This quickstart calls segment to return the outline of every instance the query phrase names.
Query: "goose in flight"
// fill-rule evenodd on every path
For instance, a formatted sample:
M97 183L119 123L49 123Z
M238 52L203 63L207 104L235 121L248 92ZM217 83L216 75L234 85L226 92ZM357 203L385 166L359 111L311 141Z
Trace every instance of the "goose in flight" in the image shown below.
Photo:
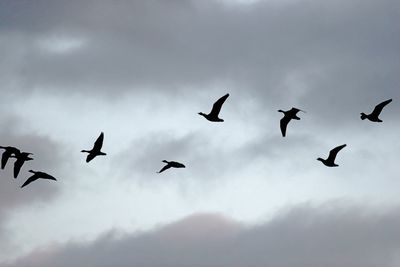
M338 146L331 150L327 159L318 158L317 160L321 161L323 164L329 167L336 167L340 165L335 164L335 159L339 151L345 147L346 147L346 144L344 144L339 146Z
M203 116L208 120L214 122L223 122L224 120L219 118L218 116L222 107L222 106L226 100L229 96L229 94L227 94L223 96L214 103L212 109L209 114L206 114L202 112L199 112L198 114Z
M284 117L280 120L280 127L283 138L284 137L286 136L286 131L288 123L293 119L296 120L300 120L300 119L297 115L298 112L300 111L305 112L305 111L292 107L293 108L287 111L279 110L277 111L280 112L284 113Z
M33 175L27 179L23 185L20 187L22 188L31 183L37 180L38 179L47 179L57 181L54 177L46 173L38 171L29 170L29 172L33 173Z
M10 156L17 159L14 164L14 178L17 178L18 174L19 174L20 170L25 162L28 161L32 160L34 159L28 156L33 155L33 153L24 152L20 152L20 153Z
M87 164L89 162L97 156L104 155L107 153L101 152L101 150L103 143L104 135L102 131L100 135L95 142L93 147L90 151L86 150L81 150L81 152L89 153L87 156L86 160Z
M9 158L14 155L16 155L20 153L20 150L14 147L10 146L5 146L7 147L0 146L0 148L5 150L2 155L1 162L1 169L4 169L7 163Z
M168 164L164 166L158 173L160 173L172 167L175 168L185 168L185 165L181 163L173 161L162 160L164 161L161 161L165 163Z
M362 112L361 115L361 119L363 120L367 119L373 122L382 122L382 121L379 117L379 116L382 111L384 107L392 101L392 99L387 99L389 100L384 101L376 106L372 112L373 113L368 114L368 115Z

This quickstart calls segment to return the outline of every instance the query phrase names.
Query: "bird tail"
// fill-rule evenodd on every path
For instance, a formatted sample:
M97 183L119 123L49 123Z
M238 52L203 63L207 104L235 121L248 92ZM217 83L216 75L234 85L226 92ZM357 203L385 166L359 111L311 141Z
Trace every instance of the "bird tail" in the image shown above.
M365 120L367 117L368 116L364 113L360 113L361 115L361 120Z

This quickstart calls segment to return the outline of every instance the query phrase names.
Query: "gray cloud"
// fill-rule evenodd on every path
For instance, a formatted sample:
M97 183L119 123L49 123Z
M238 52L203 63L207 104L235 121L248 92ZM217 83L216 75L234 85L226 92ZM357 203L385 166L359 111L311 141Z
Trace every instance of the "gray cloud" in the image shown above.
M399 209L377 210L360 207L346 207L331 203L320 207L302 206L287 210L268 222L250 227L215 214L206 214L194 215L182 220L149 232L136 233L130 235L112 232L104 235L92 243L70 243L39 249L9 265L4 265L8 267L31 266L51 267L74 266L162 266L253 266L305 266L309 267L324 266L365 266L369 267L380 266L396 266L400 263L398 258L400 238L398 227L400 220Z
M166 89L184 88L188 85L200 87L220 81L232 81L239 92L244 90L268 104L281 103L288 105L296 102L324 116L329 116L334 105L341 105L347 111L359 113L360 108L385 98L398 96L399 79L396 71L399 67L399 29L393 25L399 24L398 2L389 0L378 3L374 1L326 1L323 5L301 0L283 5L261 2L246 6L231 6L213 1L121 1L117 3L104 1L85 1L78 3L55 3L48 0L33 4L26 1L11 4L4 0L2 14L10 26L2 34L28 32L24 41L28 43L22 50L25 55L16 67L19 73L16 78L24 82L27 89L54 88L91 92L112 92L134 91L140 88L152 88L164 93ZM82 38L87 41L87 45L71 53L57 54L39 49L34 43L38 40L53 37ZM7 42L18 43L22 41L11 37ZM8 48L14 50L14 45Z

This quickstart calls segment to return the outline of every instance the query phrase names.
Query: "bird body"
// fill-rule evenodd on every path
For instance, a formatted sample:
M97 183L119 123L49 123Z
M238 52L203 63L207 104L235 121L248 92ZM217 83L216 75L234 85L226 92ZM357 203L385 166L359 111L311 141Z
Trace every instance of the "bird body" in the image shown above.
M284 137L286 136L286 131L288 123L293 119L296 120L300 120L300 117L296 116L299 111L305 112L305 111L292 107L293 108L287 111L279 110L278 111L278 112L282 112L284 115L284 116L280 121L280 127L283 138Z
M173 168L185 168L185 165L181 163L175 161L171 161L163 160L162 162L166 163L168 165L166 165L157 173L160 173L172 167Z
M212 109L209 114L206 114L202 112L199 112L198 114L203 116L208 120L214 122L223 122L224 120L218 117L223 104L229 96L229 94L227 94L223 96L214 103Z
M35 181L38 179L45 179L52 180L56 181L57 179L50 175L46 173L38 171L29 170L29 172L33 173L33 175L27 179L23 185L20 187L22 188Z
M363 120L367 119L373 122L382 122L382 121L379 117L380 114L385 106L391 102L392 102L392 99L388 99L388 100L382 102L375 107L373 111L369 114L368 115L362 112L361 115L361 119Z
M102 131L100 135L97 139L94 144L93 148L90 150L81 150L81 152L89 153L88 154L86 160L87 164L89 162L97 156L104 155L106 155L107 154L101 151L101 150L103 143L104 138L104 134Z
M343 145L335 147L335 148L331 150L327 159L318 158L317 160L321 161L325 166L331 167L335 167L340 166L335 163L335 159L339 151L345 147L346 147L346 144L343 144Z
M10 146L5 146L7 147L0 146L0 148L5 150L2 155L1 162L1 169L4 169L8 161L8 159L14 155L14 156L20 153L20 150L17 148Z
M17 159L14 164L14 174L13 172L14 178L17 178L20 171L24 163L27 161L33 160L34 159L28 156L33 155L32 153L25 152L21 152L15 155L9 156L12 157L13 157Z

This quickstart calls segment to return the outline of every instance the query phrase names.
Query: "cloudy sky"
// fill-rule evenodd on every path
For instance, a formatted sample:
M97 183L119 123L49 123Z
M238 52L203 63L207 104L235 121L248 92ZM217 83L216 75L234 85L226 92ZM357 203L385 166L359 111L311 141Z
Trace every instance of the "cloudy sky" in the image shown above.
M0 174L0 266L11 267L123 266L140 267L241 267L245 266L308 267L332 266L355 267L394 267L400 265L400 182L398 172L400 118L400 2L395 0L283 0L116 0L53 1L3 0L0 4L0 145L10 145L34 153L34 160L26 163L17 179L12 178L12 161ZM289 109L294 106L306 110L301 120L290 123L286 139L282 138L279 129L280 109ZM231 93L221 112L224 123L210 123L196 113L209 111L213 102L226 93ZM105 135L103 150L107 155L86 164L81 149L89 149L102 130ZM359 120L360 112L369 113L377 103L390 98L394 101L383 110L381 124ZM42 170L58 178L57 182L40 180L21 190L29 169ZM327 156L330 149L345 142L347 146L337 156L338 168L326 168L315 158ZM172 169L157 175L164 159L181 161L187 169Z

